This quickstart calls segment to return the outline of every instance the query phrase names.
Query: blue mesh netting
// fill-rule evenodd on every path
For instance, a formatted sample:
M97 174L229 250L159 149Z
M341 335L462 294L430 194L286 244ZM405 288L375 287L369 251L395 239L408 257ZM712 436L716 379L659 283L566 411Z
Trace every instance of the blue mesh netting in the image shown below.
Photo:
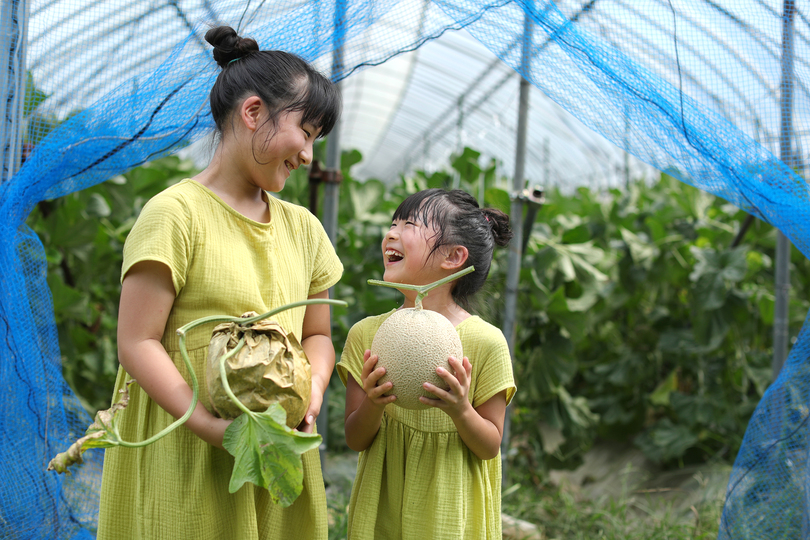
M782 230L806 257L810 254L809 201L800 152L807 138L809 31L806 4L789 1L722 2L706 0L602 1L578 2L451 0L386 0L164 1L4 0L0 14L2 54L9 73L29 72L47 97L26 111L26 148L2 147L3 171L9 170L9 154L25 152L25 164L0 187L0 273L3 283L0 298L0 434L0 461L8 471L0 482L0 538L92 538L95 526L102 454L92 451L70 477L44 472L48 460L83 433L90 419L63 380L43 246L24 221L37 203L86 188L202 137L211 127L206 95L218 71L202 39L206 24L230 24L268 48L289 49L329 70L334 49L342 47L342 62L333 73L337 80L462 27L496 55L593 130L657 169L676 168L682 180L721 197ZM808 536L807 448L810 412L807 324L777 381L770 387L753 416L731 476L719 538L796 538ZM783 8L793 8L794 53L792 86L781 88ZM794 133L788 161L779 150L780 98L790 90ZM8 76L0 77L4 99L2 135L10 125L12 97L22 89ZM532 51L526 63L521 51Z

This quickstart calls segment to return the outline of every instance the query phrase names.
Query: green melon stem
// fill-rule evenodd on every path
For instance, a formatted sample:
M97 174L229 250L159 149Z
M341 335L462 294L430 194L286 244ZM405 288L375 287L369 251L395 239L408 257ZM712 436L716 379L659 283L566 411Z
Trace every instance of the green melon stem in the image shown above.
M366 282L371 285L376 285L399 289L413 290L417 291L417 296L415 302L415 309L422 309L422 301L424 297L428 295L429 291L440 286L459 278L474 271L474 266L470 266L460 271L432 283L425 285L415 285L390 282L370 279Z
M228 382L226 368L226 361L234 354L244 346L246 339L244 333L236 346L236 347L220 358L219 365L219 370L222 387L226 394L237 407L244 413L250 415L255 414L247 408L234 394Z

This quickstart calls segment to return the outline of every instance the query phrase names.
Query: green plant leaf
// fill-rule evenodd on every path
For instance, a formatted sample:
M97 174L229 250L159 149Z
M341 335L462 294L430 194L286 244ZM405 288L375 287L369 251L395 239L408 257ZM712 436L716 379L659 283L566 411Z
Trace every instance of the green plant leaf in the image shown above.
M111 214L111 210L103 196L97 193L92 193L88 202L86 209L88 216L92 218L103 217L107 217Z
M646 235L637 235L623 227L620 231L621 237L628 249L634 263L648 270L651 268L654 261L658 256L660 252L658 248L646 239Z
M384 197L386 189L385 185L380 181L371 179L363 183L353 183L350 189L350 195L354 211L354 218L361 221L373 221L373 218L378 217L377 222L388 221L390 224L390 215L384 215L377 213L380 202Z
M38 107L38 105L47 99L49 95L37 88L31 71L26 71L26 89L24 101L24 116L27 117Z
M362 161L362 153L356 149L353 149L342 152L341 159L341 170L348 170L354 165Z
M305 452L318 447L322 439L320 435L305 433L293 430L286 426L286 412L280 404L275 404L262 413L245 413L236 418L226 430L223 443L226 450L234 456L235 461L229 487L230 493L235 493L246 481L268 490L273 501L284 507L291 505L301 492L303 487L303 466L301 455Z
M455 157L451 165L459 174L461 180L468 183L476 181L482 170L478 162L481 153L468 147L465 147L461 155Z
M661 382L649 396L649 399L652 404L660 406L667 406L670 402L670 395L677 390L678 376L678 370L676 369L670 373L668 377Z
M503 212L508 215L511 210L511 202L508 191L500 188L488 188L485 193L485 199L487 206L495 208Z

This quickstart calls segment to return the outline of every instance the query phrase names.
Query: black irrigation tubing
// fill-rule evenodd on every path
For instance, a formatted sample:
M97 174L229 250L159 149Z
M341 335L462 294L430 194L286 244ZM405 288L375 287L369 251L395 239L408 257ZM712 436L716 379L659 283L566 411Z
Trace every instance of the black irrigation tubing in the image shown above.
M151 153L152 154L147 155L143 162L149 161L155 156L174 147L185 139L196 127L201 117L197 115L193 123L184 134L180 136L177 140L161 149ZM139 164L133 165L133 167L139 165Z
M679 100L680 110L681 130L686 138L687 142L701 154L711 154L708 150L702 147L700 148L693 142L685 123L684 111L683 80L682 71L679 53L677 26L677 15L672 4L671 0L667 0L672 13L673 21L673 36L675 52L675 58L678 70L679 86Z
M145 158L124 168L128 169L131 168L136 167L141 164L149 161L154 157L159 155L166 151L171 149L184 140L191 132L196 127L199 122L199 116L197 116L194 121L191 127L182 135L178 139L162 148L155 151L146 156Z
M400 49L379 60L364 62L355 65L346 73L335 79L335 83L348 77L358 69L362 67L373 67L381 64L401 54L411 52L419 48L427 42L440 38L446 31L458 31L479 20L486 13L492 10L501 8L514 0L502 0L494 4L488 6L465 19L454 24L446 26L436 33L422 38L406 48Z
M97 166L125 148L127 146L139 139L148 129L151 125L155 117L165 104L185 86L185 85L193 79L188 79L169 93L154 110L151 114L149 119L145 125L134 135L129 139L124 141L88 166L76 173L65 178L65 180L78 176Z

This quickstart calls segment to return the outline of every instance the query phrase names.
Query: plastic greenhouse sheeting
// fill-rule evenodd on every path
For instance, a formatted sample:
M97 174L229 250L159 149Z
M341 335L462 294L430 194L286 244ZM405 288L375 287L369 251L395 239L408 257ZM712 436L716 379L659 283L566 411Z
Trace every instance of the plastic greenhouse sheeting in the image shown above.
M369 122L384 122L373 138L362 143L369 165L365 176L388 176L457 147L460 132L481 134L481 145L491 142L493 154L508 162L516 117L503 112L514 98L518 72L559 109L620 150L656 169L673 171L682 181L719 196L780 229L806 257L810 254L810 199L804 175L810 113L810 26L806 2L764 0L593 0L586 2L443 0L363 1L89 0L4 0L0 9L0 42L8 69L0 70L3 172L15 174L0 185L0 272L3 282L0 298L0 376L4 389L0 404L1 460L10 471L0 482L0 538L92 538L95 530L102 454L93 450L70 477L44 471L48 460L83 433L90 419L63 379L43 246L24 221L36 204L101 182L132 167L203 138L212 126L206 96L218 71L201 36L211 24L230 24L266 47L296 52L346 84L345 126L360 133ZM719 538L805 538L810 536L807 454L810 437L810 376L807 363L810 338L806 323L777 381L769 389L753 415L731 475ZM560 124L551 123L535 105L531 115L528 171L539 163L541 141L550 140L552 162L563 171L566 150L556 138ZM390 60L401 61L410 50L419 55L387 95L352 91L352 84ZM474 56L457 43L443 50L430 42L464 32L478 42ZM15 146L7 132L22 128L24 144ZM386 105L378 117L368 115L377 101ZM13 163L20 154L26 159L19 171Z

